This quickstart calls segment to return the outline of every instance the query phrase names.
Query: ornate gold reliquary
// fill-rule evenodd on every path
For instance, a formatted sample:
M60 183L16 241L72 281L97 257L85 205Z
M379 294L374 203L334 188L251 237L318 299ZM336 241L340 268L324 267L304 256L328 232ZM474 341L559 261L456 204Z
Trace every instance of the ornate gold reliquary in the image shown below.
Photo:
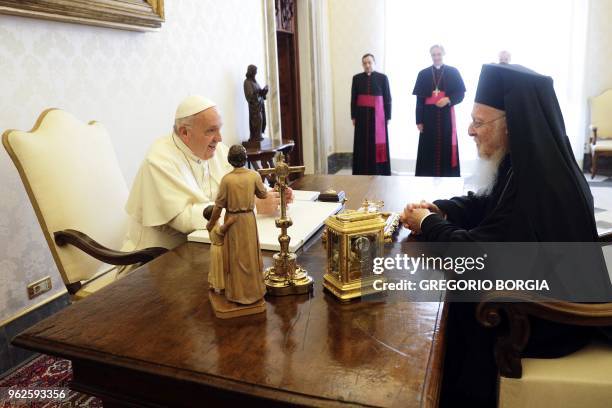
M372 271L374 258L383 256L383 248L385 236L386 219L380 211L356 211L348 210L337 215L330 216L326 221L325 242L327 253L326 271L323 284L326 289L342 301L346 301L369 294L378 292L373 288L373 281L385 279L382 275L374 275Z

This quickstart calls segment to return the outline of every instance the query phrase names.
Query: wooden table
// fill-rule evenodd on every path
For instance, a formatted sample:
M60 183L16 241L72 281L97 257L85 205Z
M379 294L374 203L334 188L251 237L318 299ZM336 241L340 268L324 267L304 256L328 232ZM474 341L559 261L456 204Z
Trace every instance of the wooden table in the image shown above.
M73 362L74 379L71 388L103 398L105 408L120 406L216 406L248 402L249 405L361 406L436 407L441 381L445 312L444 303L387 303L359 302L343 305L321 289L325 257L318 233L301 252L299 260L316 280L313 295L268 298L267 313L228 320L215 319L208 300L207 291L208 245L195 243L183 244L84 300L72 305L17 336L13 342L17 346L69 359ZM295 183L294 188L321 190L331 187L345 190L349 199L348 208L357 208L364 197L384 199L389 210L399 210L409 201L459 193L461 180L417 179L409 177L331 176L306 176ZM266 265L271 265L271 253L263 252Z

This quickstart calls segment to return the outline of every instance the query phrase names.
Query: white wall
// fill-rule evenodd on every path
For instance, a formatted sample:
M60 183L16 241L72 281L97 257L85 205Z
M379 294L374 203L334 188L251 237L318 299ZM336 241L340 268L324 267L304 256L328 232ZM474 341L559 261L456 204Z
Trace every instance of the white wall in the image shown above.
M612 56L612 27L610 23L612 20L612 1L608 0L590 0L589 15L589 23L588 27L584 86L585 88L585 96L590 97L598 95L607 89L612 89L612 70L611 66ZM586 139L588 142L588 132L584 131L587 135Z
M331 58L333 87L334 125L335 130L333 152L352 152L353 129L350 120L350 87L352 75L361 71L359 57L369 50L378 57L378 69L384 72L385 34L385 0L370 1L364 0L332 0L328 2ZM612 0L584 0L589 2L589 12L586 54L585 58L584 105L588 104L586 99L612 87L612 71L609 66L612 59ZM585 118L579 117L579 121L588 125L588 111ZM588 142L588 131L585 126L585 137ZM396 91L391 77L392 92ZM515 53L518 61L521 53ZM396 118L400 112L393 112Z
M394 94L394 117L389 126L394 171L414 170L414 163L408 168L399 164L397 159L416 160L418 145L418 135L414 123L415 98L411 93L418 71L432 64L428 49L434 43L443 43L447 52L444 62L459 69L467 89L464 102L455 107L459 153L463 175L470 174L469 164L478 158L473 140L467 133L475 93L482 64L496 61L500 50L506 49L512 52L512 61L552 77L572 146L577 158L582 158L583 138L583 125L582 114L585 98L582 92L588 4L583 0L516 0L509 2L502 0L471 0L472 8L467 8L464 3L453 0L440 0L436 2L408 2L401 0L386 0L386 67ZM437 16L438 30L428 30L431 21L419 17L436 14L441 6L445 11ZM505 19L490 18L497 13L504 15ZM516 21L521 21L521 29L517 30ZM548 18L542 20L544 13Z
M68 110L84 121L100 120L110 132L125 178L130 185L146 149L154 139L170 131L176 105L186 94L197 93L205 95L218 102L224 118L224 139L229 144L248 139L248 112L242 89L242 84L247 65L253 63L260 67L259 82L266 83L262 2L257 0L183 0L166 2L166 21L159 32L139 33L0 15L0 131L9 128L30 129L41 111L49 107L58 107ZM15 168L4 150L0 148L0 321L62 290L63 286ZM26 284L48 275L52 276L54 289L50 293L31 301L27 299Z
M332 73L334 117L334 144L332 148L334 152L353 152L353 128L350 115L350 97L352 76L363 71L361 64L361 57L366 53L372 53L377 59L377 71L384 72L385 37L384 36L385 2L378 0L329 0L329 11L330 49Z

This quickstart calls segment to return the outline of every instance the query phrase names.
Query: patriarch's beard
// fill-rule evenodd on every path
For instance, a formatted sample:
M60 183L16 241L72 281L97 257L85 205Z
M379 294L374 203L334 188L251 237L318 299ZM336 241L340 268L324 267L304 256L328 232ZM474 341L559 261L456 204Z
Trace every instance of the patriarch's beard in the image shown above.
M473 182L476 188L477 195L485 196L491 194L497 180L499 167L506 154L506 149L500 149L491 156L486 158L482 157L479 157L475 169Z

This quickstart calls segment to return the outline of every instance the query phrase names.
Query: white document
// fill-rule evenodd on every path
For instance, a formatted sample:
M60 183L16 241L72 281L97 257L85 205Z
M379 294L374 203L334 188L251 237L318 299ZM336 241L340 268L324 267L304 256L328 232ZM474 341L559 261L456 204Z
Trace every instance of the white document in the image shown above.
M291 238L289 248L291 252L295 252L311 237L323 226L324 222L329 216L337 213L342 207L341 203L328 202L306 201L296 200L288 206L288 216L292 219L293 224L288 230L288 234ZM278 239L281 230L276 228L275 221L279 214L272 216L258 214L256 217L261 250L280 251L280 246ZM210 241L207 230L197 230L187 236L189 241L206 243L210 243Z
M315 201L318 197L320 193L317 191L297 190L293 190L293 193L294 201Z

